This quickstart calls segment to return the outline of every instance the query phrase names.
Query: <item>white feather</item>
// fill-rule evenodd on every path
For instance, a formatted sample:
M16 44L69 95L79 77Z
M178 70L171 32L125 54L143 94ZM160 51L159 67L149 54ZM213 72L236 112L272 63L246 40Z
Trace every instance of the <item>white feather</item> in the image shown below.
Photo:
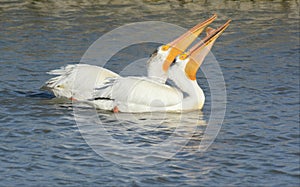
M42 88L52 91L56 97L76 98L78 100L82 100L91 98L93 94L94 86L102 83L105 79L113 77L118 77L119 75L111 71L101 67L85 64L79 64L75 65L69 65L60 69L50 71L49 74L53 75L57 75L57 76L48 80Z
M164 108L174 106L180 104L183 99L183 95L182 92L170 86L158 82L145 77L117 77L110 80L96 88L94 98L96 98L94 104L100 108L100 103L104 100L110 99L114 101L111 111L116 105L120 111L125 112L141 112L157 110L163 110Z

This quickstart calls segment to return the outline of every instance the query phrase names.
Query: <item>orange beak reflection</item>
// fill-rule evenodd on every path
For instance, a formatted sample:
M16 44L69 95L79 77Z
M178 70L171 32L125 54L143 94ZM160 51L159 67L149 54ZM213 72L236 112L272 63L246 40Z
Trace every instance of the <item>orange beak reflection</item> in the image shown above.
M170 52L168 56L163 65L163 70L166 71L167 71L171 63L173 62L177 55L181 54L182 52L186 50L191 43L198 37L205 28L207 26L214 21L217 17L217 16L215 13L212 17L203 22L198 24L176 39L165 46L167 46L166 48L167 50L170 46L171 47Z

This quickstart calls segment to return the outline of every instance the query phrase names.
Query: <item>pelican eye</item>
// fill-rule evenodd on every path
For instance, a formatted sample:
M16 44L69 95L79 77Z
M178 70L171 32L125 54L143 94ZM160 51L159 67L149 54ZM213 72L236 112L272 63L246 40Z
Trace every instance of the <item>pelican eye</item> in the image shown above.
M171 46L165 45L164 46L163 45L161 49L164 51L167 51L170 47Z
M183 54L179 56L180 61L181 60L185 60L188 56L187 54Z

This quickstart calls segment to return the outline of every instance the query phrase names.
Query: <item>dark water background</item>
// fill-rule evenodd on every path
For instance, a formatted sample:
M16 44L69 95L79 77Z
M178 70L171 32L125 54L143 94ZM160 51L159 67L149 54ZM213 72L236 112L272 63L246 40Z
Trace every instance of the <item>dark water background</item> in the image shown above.
M0 141L0 186L177 186L300 186L299 110L299 1L173 1L122 1L116 0L99 2L90 0L74 1L46 1L24 0L6 1L0 0ZM71 104L61 100L51 99L51 96L39 91L40 86L51 77L45 72L69 64L76 64L90 45L103 34L127 23L152 20L168 22L188 28L213 14L218 13L216 27L228 19L233 20L231 25L213 48L213 52L220 64L224 75L227 91L227 108L224 122L216 140L205 153L194 152L188 147L202 140L194 137L178 154L158 165L125 167L111 162L95 153L85 142L75 123ZM116 120L112 114L107 113L102 115L107 129L122 135L124 125L122 120ZM200 72L198 81L208 96L201 118L205 122L210 114L209 90ZM166 138L173 129L166 127L150 133L154 142ZM124 141L130 140L139 144L145 144L149 133L144 129L144 137L133 139L128 133ZM107 68L118 71L117 60ZM145 49L144 54L149 55L149 49ZM138 116L141 120L148 117Z

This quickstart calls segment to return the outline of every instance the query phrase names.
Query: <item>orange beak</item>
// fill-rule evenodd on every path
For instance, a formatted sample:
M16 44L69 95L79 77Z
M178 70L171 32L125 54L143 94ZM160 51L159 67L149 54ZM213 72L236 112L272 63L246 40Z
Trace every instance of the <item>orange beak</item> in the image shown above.
M183 60L189 56L191 58L190 59L185 68L186 75L192 80L196 80L196 74L199 68L203 62L205 58L211 49L213 45L216 40L224 31L229 25L230 21L232 20L228 20L225 24L220 27L216 29L211 28L207 28L206 31L207 36L202 40L190 49L187 53L180 55L179 59Z
M214 21L217 17L217 16L215 13L212 17L203 22L198 24L176 39L163 47L163 48L161 49L166 50L170 47L172 47L168 56L165 61L163 65L163 70L166 71L167 71L171 63L173 62L177 55L181 54L182 52L186 50L191 43L198 37L205 28L207 26Z

